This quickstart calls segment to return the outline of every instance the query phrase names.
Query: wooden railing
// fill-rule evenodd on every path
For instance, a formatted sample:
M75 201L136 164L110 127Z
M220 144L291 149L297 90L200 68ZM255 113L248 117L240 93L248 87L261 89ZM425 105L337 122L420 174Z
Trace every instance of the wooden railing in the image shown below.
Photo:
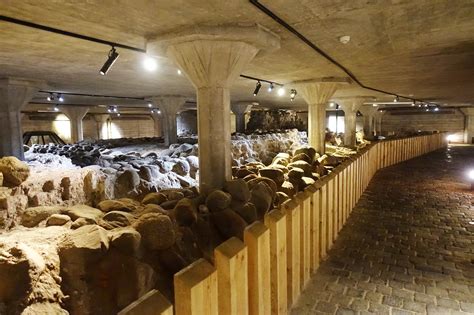
M328 252L357 202L377 170L424 154L440 148L446 145L445 134L435 134L380 142L371 145L335 168L332 173L296 195L293 199L286 202L278 209L271 210L265 217L264 222L255 222L246 228L243 241L236 238L229 239L215 249L215 265L202 258L175 274L174 279L175 301L174 306L157 291L147 294L147 297L133 303L118 314L149 314L142 311L144 306L153 305L153 314L171 314L184 315L221 314L230 315L250 314L254 315L275 314L286 314L298 297L301 291Z

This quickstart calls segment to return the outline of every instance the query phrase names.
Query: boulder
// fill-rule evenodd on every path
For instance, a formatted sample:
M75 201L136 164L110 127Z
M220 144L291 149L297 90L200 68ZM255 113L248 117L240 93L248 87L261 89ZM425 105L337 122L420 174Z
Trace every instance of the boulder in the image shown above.
M134 191L136 187L140 184L140 177L137 171L136 171L132 169L127 169L117 177L115 184L115 189L116 195L120 196L124 196L127 195L133 191Z
M80 218L83 218L94 222L97 223L99 219L103 216L103 212L101 210L85 205L77 205L66 208L65 210L61 211L70 217L74 221Z
M229 207L231 200L231 196L230 194L220 190L213 190L207 197L205 203L211 212L217 212L225 209Z
M248 183L250 190L256 185L261 182L264 182L271 188L273 195L277 193L278 188L276 184L272 179L265 177L258 177L248 182Z
M235 177L239 178L243 178L249 175L254 174L256 173L252 171L249 171L251 170L244 168L242 168L236 171L238 172L235 173Z
M100 210L106 213L110 212L111 211L123 211L130 212L133 210L132 209L122 202L118 200L102 200L97 206Z
M182 198L176 205L174 209L174 214L175 218L179 225L186 226L190 226L196 222L197 218L197 209L195 205L190 198Z
M3 186L4 181L4 177L2 172L0 172L0 187Z
M168 200L167 196L165 194L156 192L153 192L148 194L143 198L142 203L143 204L147 205L148 204L154 204L159 205Z
M281 186L281 184L285 181L284 172L281 170L277 168L263 168L259 170L260 176L269 178L273 180L277 186Z
M90 225L98 224L97 223L99 220L100 222L100 219L96 221L96 220L91 219L87 218L78 218L72 223L71 228L73 229L77 229L83 226Z
M304 172L304 176L310 177L312 174L312 165L305 161L301 160L293 162L287 165L289 166L290 170L294 168L299 168L303 170Z
M303 170L300 168L295 167L291 169L288 174L288 178L294 180L298 180L302 178L305 174Z
M160 169L158 166L154 165L144 165L139 168L139 172L138 173L141 179L151 182L160 175Z
M3 185L9 187L13 187L18 186L22 183L29 177L30 171L28 165L15 157L11 156L0 158L0 172L3 176Z
M253 223L254 222L258 219L257 212L256 208L254 204L250 202L246 202L232 201L230 206L232 210L233 210L237 213L249 224Z
M229 193L232 197L232 198L243 202L247 202L250 198L250 191L248 187L247 182L243 179L234 179L236 180L231 180L226 182L224 186L224 190Z
M140 202L137 201L130 198L121 198L116 200L122 203L128 208L129 208L131 212L134 212L140 209L141 207L141 206Z
M175 207L179 200L168 200L170 201L163 202L160 206L165 210L171 210Z
M131 225L134 220L134 216L129 213L122 211L111 211L104 215L102 219L108 222L114 222L116 226L120 226L124 227L130 225Z
M308 146L304 146L299 148L294 151L294 156L296 156L300 154L304 154L310 158L310 161L312 161L318 158L320 158L319 157L316 151L313 147Z
M167 211L163 209L160 205L152 204L148 204L144 207L143 211L140 214L142 215L146 213L152 213L167 214Z
M151 250L160 250L165 249L171 247L175 243L176 239L176 235L171 219L167 216L155 213L148 213L143 215L137 219L133 226L140 234L143 242L146 247Z
M273 193L271 188L264 182L258 182L251 190L251 197L250 201L254 204L257 210L259 218L263 218L264 215L272 208L273 202Z
M176 162L177 163L173 166L172 171L179 175L184 176L188 175L190 172L190 166L188 162L184 159Z
M36 207L31 207L24 210L20 215L21 221L21 225L28 227L34 227L38 225L41 221L45 220L49 217L54 214L59 214L63 208L59 206L40 206Z
M285 181L280 188L279 191L284 193L291 198L296 194L297 190L293 183L289 181ZM300 178L295 180L298 181L302 179Z
M134 255L138 251L141 239L140 233L131 227L125 227L121 228L115 229L109 232L110 241L110 245L125 254Z
M300 153L295 155L292 157L292 162L300 161L304 161L311 164L313 160L307 155L304 153Z
M67 223L71 222L71 218L69 216L62 214L53 214L48 218L46 222L46 226L61 226L66 224Z
M277 193L278 206L279 206L285 202L286 201L290 199L290 196L283 192L280 191L278 192Z
M243 241L243 234L247 224L242 217L232 210L228 208L221 211L212 213L211 217L213 222L217 229L222 235L226 239L232 237L237 237Z
M86 225L79 228L68 234L66 234L64 240L59 245L59 250L61 258L64 258L68 260L73 260L83 255L87 252L103 252L108 250L109 246L109 239L106 230L97 225ZM77 263L80 261L78 258Z

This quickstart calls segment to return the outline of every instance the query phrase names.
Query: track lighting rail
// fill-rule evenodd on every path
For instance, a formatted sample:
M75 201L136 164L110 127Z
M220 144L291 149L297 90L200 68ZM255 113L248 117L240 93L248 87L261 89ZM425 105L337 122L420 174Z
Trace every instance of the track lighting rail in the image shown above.
M39 92L41 93L58 94L76 96L95 97L122 99L138 100L143 101L147 99L143 97L134 97L122 96L106 95L92 94L76 93L72 93L62 92L52 91L40 90Z
M48 26L43 25L23 20L13 18L2 15L0 15L0 21L2 21L24 26L45 31L62 35L76 38L96 43L129 50L143 53L147 53L145 49L135 47L119 43L109 41L97 38L76 33L62 30Z

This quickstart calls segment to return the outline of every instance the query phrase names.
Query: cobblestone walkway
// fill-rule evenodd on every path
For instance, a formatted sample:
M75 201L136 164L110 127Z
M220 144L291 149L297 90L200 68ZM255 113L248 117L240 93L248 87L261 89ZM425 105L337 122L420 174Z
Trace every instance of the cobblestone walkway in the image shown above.
M466 314L474 314L474 193L469 190L470 186L466 183L465 172L469 167L474 168L474 147L464 146L441 150L379 171L358 203L328 255L327 259L310 281L293 309L291 314Z

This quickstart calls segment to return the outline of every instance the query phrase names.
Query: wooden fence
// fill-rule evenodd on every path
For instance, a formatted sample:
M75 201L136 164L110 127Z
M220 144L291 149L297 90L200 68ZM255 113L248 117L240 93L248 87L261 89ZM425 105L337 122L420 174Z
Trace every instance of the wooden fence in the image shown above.
M378 142L363 150L334 169L332 173L296 195L293 199L286 202L278 209L271 210L265 217L264 222L256 222L247 227L243 241L236 238L229 239L215 249L215 266L202 258L174 275L175 302L174 306L155 290L139 303L134 302L119 314L152 314L144 312L135 313L134 310L142 304L153 305L153 314L173 315L173 308L176 315L199 315L208 314L243 315L287 314L312 274L324 259L355 205L377 170L424 154L443 147L447 144L444 133Z

